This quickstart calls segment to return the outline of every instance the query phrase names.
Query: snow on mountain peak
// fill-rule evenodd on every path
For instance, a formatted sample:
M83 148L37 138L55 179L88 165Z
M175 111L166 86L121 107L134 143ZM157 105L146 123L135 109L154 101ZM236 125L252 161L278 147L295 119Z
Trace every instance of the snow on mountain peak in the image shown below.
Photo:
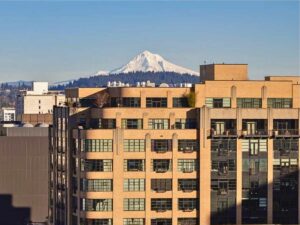
M174 64L166 60L161 56L157 54L151 53L152 52L146 50L134 57L130 62L123 66L117 69L110 71L110 74L128 73L131 72L147 72L151 71L156 72L174 72L182 74L186 73L189 74L194 75L198 75L199 77L199 73L196 72Z

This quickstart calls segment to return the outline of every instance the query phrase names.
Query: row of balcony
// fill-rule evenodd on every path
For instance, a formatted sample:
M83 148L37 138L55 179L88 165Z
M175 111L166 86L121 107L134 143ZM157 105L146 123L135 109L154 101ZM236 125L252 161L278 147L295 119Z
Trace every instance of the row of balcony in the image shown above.
M260 138L277 137L300 137L300 134L299 129L287 129L259 130L244 130L228 129L220 130L210 129L207 135L212 138L215 137L232 137L249 138L262 137Z

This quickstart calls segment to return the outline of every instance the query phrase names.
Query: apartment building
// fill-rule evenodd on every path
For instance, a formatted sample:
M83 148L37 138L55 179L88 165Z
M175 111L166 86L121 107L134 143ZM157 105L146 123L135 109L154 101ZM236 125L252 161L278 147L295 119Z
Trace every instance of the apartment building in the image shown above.
M15 117L16 112L15 108L11 107L2 107L0 110L0 121L6 121L4 122L11 121L15 121L16 115Z
M32 82L32 90L28 90L20 91L20 93L17 97L16 106L16 110L17 120L21 121L23 117L26 117L26 115L35 115L48 114L52 114L53 106L57 106L64 105L65 101L65 96L62 92L58 91L48 91L48 82Z
M262 80L248 80L247 64L213 64L200 66L201 80L192 87L118 87L96 88L76 88L66 90L66 99L70 107L54 107L53 126L51 131L50 168L49 218L53 225L155 225L268 224L276 223L293 224L300 223L299 166L300 78L295 76L269 76Z

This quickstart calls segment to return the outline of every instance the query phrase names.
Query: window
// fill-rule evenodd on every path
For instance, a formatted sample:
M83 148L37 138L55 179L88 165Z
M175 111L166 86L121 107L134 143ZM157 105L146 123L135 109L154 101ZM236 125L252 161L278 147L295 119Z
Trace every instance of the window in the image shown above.
M80 221L80 225L112 225L113 223L112 224L112 219L85 219L81 218Z
M123 188L125 192L134 192L145 191L145 179L124 179L124 183Z
M184 211L192 211L196 209L198 209L198 203L197 199L189 198L179 198L178 201L178 209Z
M229 108L231 107L231 103L230 98L206 98L206 103L205 103L207 107L212 108Z
M183 172L187 172L185 173L196 171L198 167L197 165L197 161L194 159L178 159L178 171Z
M237 98L237 107L240 108L261 108L262 106L262 99L260 98Z
M102 118L95 119L91 118L90 121L90 127L94 129L115 129L116 127L116 120L114 119L100 119Z
M112 152L113 150L113 141L110 139L84 139L86 140L82 140L83 145L82 147L82 151L87 152Z
M125 198L123 202L123 207L124 211L144 211L145 209L145 199L143 198Z
M81 199L81 210L84 211L112 211L112 199Z
M157 152L161 152L172 151L172 140L155 139L153 140L151 140L151 150Z
M151 225L172 225L172 219L166 219L162 218L164 219L151 219Z
M195 225L199 224L197 222L197 218L178 218L178 225Z
M114 169L113 168L112 160L106 159L107 160L102 160L82 159L81 162L81 171L85 171L90 172L88 171L103 172L110 172Z
M156 199L151 199L151 210L154 211L163 211L172 210L172 199L167 198L167 199L158 198Z
M117 97L112 97L110 103L111 107L132 107L137 108L135 107L140 107L140 98L132 97L121 98Z
M145 150L145 140L143 139L125 139L124 142L124 151L127 152L144 152Z
M197 140L193 140L185 139L183 140L178 140L178 151L189 152L197 151L198 149L198 145Z
M167 171L171 171L172 169L172 161L167 159L154 159L150 162L152 162L152 165L153 171L160 173L167 172Z
M267 103L269 108L292 108L292 99L290 98L268 98Z
M184 97L179 98L177 97L178 98L173 98L173 107L176 108L185 108L189 107L188 98Z
M149 108L166 108L167 106L167 98L146 98L146 107Z
M145 219L141 218L125 218L127 219L123 219L123 225L144 225L145 223Z
M212 152L217 152L219 155L226 154L229 152L234 151L236 151L236 140L232 139L212 139L211 142L211 148Z
M94 98L81 98L83 99L79 99L80 105L80 107L92 107L96 105L95 102L96 104L96 99Z
M149 119L148 122L148 129L169 129L169 120L167 119Z
M198 189L198 180L196 179L179 179L178 182L178 191L188 192L193 191L199 190Z
M298 149L299 141L296 139L275 139L273 140L274 146L274 150L280 151L284 150L289 151L298 151Z
M124 171L144 171L144 160L138 159L128 159L124 160Z
M162 192L171 191L172 189L172 179L151 179L151 190L158 192Z
M196 129L197 125L196 119L176 119L175 122L175 129Z
M81 191L88 192L109 192L113 190L113 184L111 179L81 179L81 183L80 185Z
M267 172L267 159L264 159L260 158L259 161L259 171L262 172Z
M122 119L122 128L127 129L143 129L143 120L141 119Z

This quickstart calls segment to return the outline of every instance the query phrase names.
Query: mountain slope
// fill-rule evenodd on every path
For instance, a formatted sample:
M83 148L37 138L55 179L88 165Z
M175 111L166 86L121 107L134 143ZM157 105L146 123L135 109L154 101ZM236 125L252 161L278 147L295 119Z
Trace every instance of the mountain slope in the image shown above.
M173 72L181 74L185 74L198 75L200 74L196 72L174 64L166 60L158 54L154 54L148 51L144 51L132 59L130 62L123 66L117 69L110 71L110 74L131 73L129 72Z

